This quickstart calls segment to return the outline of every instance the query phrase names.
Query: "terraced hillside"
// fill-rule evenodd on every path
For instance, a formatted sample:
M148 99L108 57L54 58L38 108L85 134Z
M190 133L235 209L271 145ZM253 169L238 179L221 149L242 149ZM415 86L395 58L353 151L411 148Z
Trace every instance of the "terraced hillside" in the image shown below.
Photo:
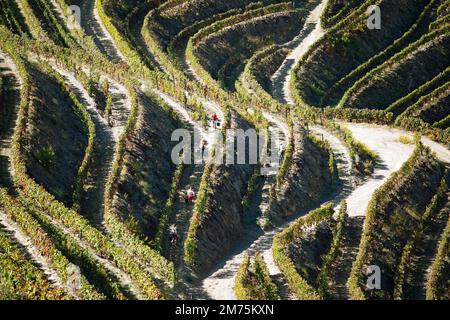
M42 300L211 299L273 300L280 299L449 299L449 167L450 163L449 0L261 0L131 0L35 0L1 1L0 6L0 299ZM368 267L381 271L373 287L368 286ZM369 27L367 21L376 17L379 8L382 29ZM79 21L68 8L72 4L80 7Z

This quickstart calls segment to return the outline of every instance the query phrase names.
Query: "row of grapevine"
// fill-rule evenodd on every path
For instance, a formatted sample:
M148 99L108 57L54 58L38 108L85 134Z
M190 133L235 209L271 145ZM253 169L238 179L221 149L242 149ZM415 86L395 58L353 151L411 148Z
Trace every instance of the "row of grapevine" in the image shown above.
M439 102L449 95L450 81L438 87L433 91L431 93L421 96L419 100L413 104L402 113L398 118L405 117L418 117L427 122L433 124L433 123L441 120L443 118L440 118L435 121L430 119L422 114L430 112L426 111L434 111L428 109L435 107L435 104ZM445 114L438 113L432 118L445 116ZM450 113L450 109L447 109L447 112ZM436 110L437 112L440 110Z
M433 127L439 129L445 129L450 127L450 114L443 118L442 120L438 121L433 124Z
M432 42L437 40L448 35L450 29L450 25L443 25L441 29L434 30L428 33L423 36L417 41L410 44L402 50L386 61L382 64L373 69L353 84L353 86L348 89L340 101L339 106L347 105L351 95L353 95L360 90L374 79L376 79L376 75L378 75L385 70L388 70L406 58L414 52L420 49L424 45L428 43L432 44Z
M412 156L403 165L400 170L394 173L382 187L376 190L370 202L366 211L366 216L363 234L359 247L359 251L356 259L353 264L350 276L348 280L348 284L350 295L352 299L366 299L364 280L365 270L365 266L370 265L373 253L370 248L376 241L378 236L379 228L382 223L383 215L384 211L389 204L391 197L390 195L397 190L403 181L414 172L415 166L421 163L421 161L428 161L431 159L430 150L422 145L416 136L416 142L417 146ZM410 240L413 234L406 234ZM401 264L400 258L395 267ZM388 254L385 251L384 255Z
M27 25L31 34L35 39L48 40L49 40L47 33L46 33L42 27L41 23L37 17L36 16L28 0L17 0L17 3L20 9L20 10L24 17L26 25Z
M338 137L343 141L349 153L352 162L352 166L355 171L359 174L365 176L369 176L373 173L375 165L378 159L378 155L373 151L369 149L366 145L359 141L354 138L352 133L349 129L334 122L325 121L325 126Z
M6 231L0 228L0 300L18 299L35 300L58 300L67 299L71 298L60 289L53 286L47 279L44 273L32 263L17 244L13 243Z
M324 11L321 17L321 23L324 28L328 28L331 27L345 18L351 11L355 9L362 4L366 0L356 0L346 1L334 0L330 0L326 3Z
M448 257L450 249L450 216L443 233L442 234L439 243L437 254L431 268L426 288L426 298L430 300L437 299L443 295L441 294L445 294L445 277L448 275L445 270L449 271L448 270ZM449 298L448 291L446 298Z
M394 299L398 299L400 300L404 298L403 288L405 283L405 273L407 265L411 263L411 257L413 250L420 238L424 236L424 229L432 216L436 215L438 209L440 211L439 205L442 201L447 202L446 195L448 190L447 173L445 173L441 181L440 186L425 210L425 211L421 218L421 222L419 228L415 229L414 233L403 249L401 259L396 271L394 281L395 285L394 292ZM427 280L427 287L430 282ZM433 298L427 297L428 299Z
M35 15L41 20L40 24L44 26L47 36L57 43L57 44L69 47L74 46L76 43L72 36L60 22L54 12L52 6L49 1L39 0L28 2Z
M1 1L0 6L0 23L6 26L11 32L22 35L26 36L30 35L27 27L22 20L20 11L15 2L9 3L7 4Z
M273 282L266 264L261 254L257 253L254 258L252 264L248 255L245 256L239 268L236 273L234 284L234 292L238 300L278 300L279 296L277 292L277 288Z
M286 252L286 247L293 241L302 234L305 227L313 225L325 220L332 218L334 211L331 205L328 205L312 211L306 215L298 219L287 228L275 236L272 247L275 262L283 273L289 284L291 289L299 300L317 300L321 298L317 290L310 285L306 280L299 275L292 260Z
M335 83L327 92L322 99L321 105L326 105L328 102L328 98L338 92L344 91L350 87L359 79L363 77L367 73L387 60L396 53L402 50L406 46L414 42L420 38L427 29L436 10L439 0L432 0L424 9L412 27L399 38L397 39L385 49L360 65L358 67Z
M450 22L450 1L446 0L442 2L437 11L437 20L430 24L430 30L437 28L438 28L442 25L446 24Z
M448 81L450 81L450 67L446 68L446 69L431 80L422 85L418 88L412 91L407 95L398 100L389 106L386 110L393 113L397 116L404 112L410 105L412 105L419 100L419 98L432 92L436 88L442 85Z
M34 246L39 252L43 256L48 260L50 265L56 272L65 287L69 287L70 283L69 272L71 264L70 262L55 245L50 237L40 224L35 220L33 216L29 214L27 209L21 206L18 202L8 195L6 191L2 189L0 191L0 203L8 217L19 225L21 229L32 241ZM96 288L91 285L83 274L80 279L80 285L79 289L74 289L76 296L82 299L105 299L106 297L97 291Z
M339 214L338 212L337 222L333 230L332 241L331 247L329 251L323 259L323 264L320 271L316 281L317 283L317 289L320 296L324 299L329 299L333 298L332 290L330 287L332 269L335 263L337 257L341 248L345 223L348 217L347 210L347 205L345 201L340 202Z

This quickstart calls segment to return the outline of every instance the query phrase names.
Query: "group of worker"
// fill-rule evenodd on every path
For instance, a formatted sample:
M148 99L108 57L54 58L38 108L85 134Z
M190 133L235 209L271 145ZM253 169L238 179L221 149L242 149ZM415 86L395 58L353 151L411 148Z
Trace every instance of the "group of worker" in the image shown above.
M184 194L183 196L186 204L192 204L194 201L196 195L194 190L193 190L191 186L189 186L187 190ZM173 223L169 228L170 237L170 241L172 244L176 244L179 240L178 231L177 233L177 228ZM216 114L214 112L211 116L211 122L214 129L218 129L216 128L221 125L220 124L219 120ZM207 140L203 139L201 142L202 158L208 144ZM285 151L286 150L282 149L279 156L279 162L280 166L281 164L284 159L285 153L284 155Z
M196 195L194 189L193 191L192 187L188 187L187 191L183 195L185 203L188 204L192 204L194 201ZM179 238L176 225L172 224L169 228L169 232L170 236L169 237L170 241L172 244L176 244L179 240ZM211 123L213 128L216 129L220 126L220 121L216 113L213 113L210 118ZM202 139L201 143L202 157L204 156L204 152L205 152L208 145L208 141L206 139Z

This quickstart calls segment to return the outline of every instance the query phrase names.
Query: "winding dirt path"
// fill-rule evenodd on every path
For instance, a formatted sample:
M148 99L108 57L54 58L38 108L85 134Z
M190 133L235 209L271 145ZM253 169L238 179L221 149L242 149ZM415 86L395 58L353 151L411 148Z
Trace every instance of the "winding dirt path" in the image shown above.
M225 261L209 276L203 280L202 289L210 299L235 299L233 288L235 274L241 263L244 256L248 254L253 257L257 252L262 252L264 259L267 263L270 274L279 288L280 293L283 299L293 299L292 294L288 288L286 282L279 269L274 262L272 252L272 244L274 235L290 224L286 223L285 225L277 229L255 236L256 240L247 244L243 243L240 251ZM320 26L320 15L326 1L324 1L312 11L305 24L304 28L301 32L298 37L291 41L291 45L299 44L287 57L278 71L273 77L273 85L274 89L282 87L280 83L289 83L290 74L290 70L293 66L314 42L323 35L323 31ZM276 128L281 131L284 138L284 144L289 136L289 127L277 117L264 111L263 115L269 122L269 130L273 131ZM264 211L268 199L267 195L269 186L272 182L268 176L263 187L263 192L260 210ZM188 61L185 62L190 71L201 83L201 80L190 66ZM335 140L332 141L340 145L341 155L348 155L342 145ZM279 94L279 101L285 103L284 94ZM315 26L314 30L310 34L311 24ZM343 163L347 163L347 159L343 159ZM284 90L278 90L280 93Z
M202 288L209 298L217 300L226 299L224 300L236 299L233 291L234 279L237 271L245 255L253 256L258 252L262 252L265 261L268 267L270 275L278 286L282 299L294 299L280 270L274 262L272 250L273 239L276 233L281 232L284 228L288 227L293 220L303 213L297 213L287 222L283 226L256 236L256 239L248 246L244 243L240 252L226 259L211 275L204 279ZM315 131L324 135L324 139L329 139L330 144L336 152L335 157L338 163L339 176L344 178L343 182L343 186L345 186L352 181L350 177L351 173L349 169L351 163L346 149L340 141L324 130L320 128L315 128ZM343 199L348 191L346 187L343 187L340 196L334 199L337 205L342 197Z
M379 156L379 160L371 177L365 183L354 190L347 199L348 213L350 217L361 216L365 216L368 203L376 189L380 187L393 173L399 170L404 162L411 156L414 149L414 145L404 144L400 143L399 138L403 135L411 136L411 134L396 129L392 129L388 127L362 124L344 123L345 126L350 129L355 139L364 143Z
M103 24L98 13L96 6L96 0L85 0L81 1L78 1L81 8L82 13L81 18L81 25L87 35L92 37L95 43L100 50L102 52L107 55L110 60L114 62L125 61L125 58L120 51L114 42L112 37L106 28Z
M272 94L275 99L284 104L294 104L290 90L291 69L292 70L304 54L308 51L311 46L325 34L325 30L321 27L320 18L328 0L324 0L313 10L312 10L306 21L303 29L300 33L297 38L292 41L295 43L299 43L297 47L294 48L286 58L278 70L274 74L272 77Z

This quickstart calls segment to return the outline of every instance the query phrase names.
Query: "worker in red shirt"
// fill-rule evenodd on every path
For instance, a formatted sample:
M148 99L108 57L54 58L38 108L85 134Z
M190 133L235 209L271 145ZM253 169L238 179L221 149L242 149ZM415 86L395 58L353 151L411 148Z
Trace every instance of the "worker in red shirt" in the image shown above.
M217 129L217 126L218 118L216 114L217 113L213 113L211 116L211 119L213 126L214 129Z

